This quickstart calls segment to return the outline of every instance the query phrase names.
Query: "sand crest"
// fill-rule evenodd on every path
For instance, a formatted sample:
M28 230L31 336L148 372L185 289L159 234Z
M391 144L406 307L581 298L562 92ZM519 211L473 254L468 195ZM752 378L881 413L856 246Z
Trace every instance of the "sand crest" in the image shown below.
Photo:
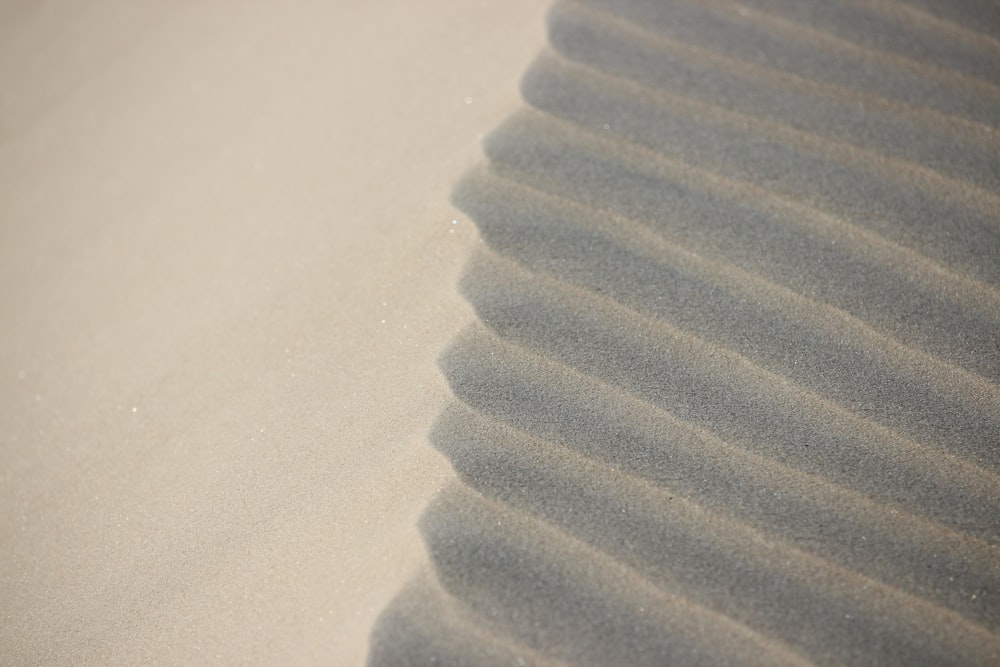
M1000 156L995 133L1000 124L1000 15L987 3L583 0L558 3L548 17L549 46L528 69L521 86L526 105L485 138L486 163L456 184L453 201L473 218L486 244L467 265L459 287L479 317L439 359L455 400L440 416L430 437L461 478L430 504L420 523L432 566L385 611L372 635L371 665L468 664L716 665L720 664L989 665L1000 659L1000 271ZM421 611L431 607L462 623L420 624Z

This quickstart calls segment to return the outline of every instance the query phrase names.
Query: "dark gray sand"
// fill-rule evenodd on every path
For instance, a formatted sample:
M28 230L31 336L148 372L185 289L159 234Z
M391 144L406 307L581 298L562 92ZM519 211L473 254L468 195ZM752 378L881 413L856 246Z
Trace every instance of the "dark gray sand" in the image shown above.
M1000 7L993 2L749 0L745 2L587 0L557 4L549 16L549 44L522 81L526 106L486 139L487 164L457 184L454 200L476 223L486 245L469 264L460 288L480 318L440 359L457 402L439 418L431 438L461 479L429 507L420 523L432 564L383 614L371 637L370 665L575 664L602 665L997 665L1000 658Z

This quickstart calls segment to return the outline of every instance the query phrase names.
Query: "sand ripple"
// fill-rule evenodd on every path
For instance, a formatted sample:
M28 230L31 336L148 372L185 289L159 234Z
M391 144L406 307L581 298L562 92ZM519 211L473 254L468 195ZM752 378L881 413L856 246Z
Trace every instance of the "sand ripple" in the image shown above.
M1000 662L1000 69L1000 10L990 2L863 2L582 0L557 4L550 14L550 44L522 81L526 106L486 139L488 164L468 175L455 188L455 202L476 222L486 246L471 260L460 286L479 322L452 343L440 361L457 401L437 421L432 440L461 478L429 507L420 523L432 565L383 614L371 637L371 665L473 664L712 665L724 664L985 665Z

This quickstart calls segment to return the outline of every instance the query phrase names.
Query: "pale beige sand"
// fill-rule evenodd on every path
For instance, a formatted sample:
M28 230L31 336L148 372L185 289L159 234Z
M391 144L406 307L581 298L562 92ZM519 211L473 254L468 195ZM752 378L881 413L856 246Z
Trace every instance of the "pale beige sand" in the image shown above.
M454 291L457 273L477 238L470 224L447 203L452 181L479 159L478 138L518 106L517 80L543 42L543 5L535 2L241 3L93 2L9 2L0 7L0 628L0 662L7 664L360 664L374 617L426 559L414 522L434 492L453 476L444 459L426 444L426 432L449 393L434 361L440 350L472 317Z

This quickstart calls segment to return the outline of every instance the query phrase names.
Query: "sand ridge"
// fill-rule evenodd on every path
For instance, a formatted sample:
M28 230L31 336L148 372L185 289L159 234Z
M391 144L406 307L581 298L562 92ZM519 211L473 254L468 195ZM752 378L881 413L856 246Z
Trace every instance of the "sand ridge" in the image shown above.
M461 478L428 507L420 525L433 565L382 616L371 637L371 665L561 662L584 665L734 664L989 665L1000 659L1000 457L1000 304L998 175L996 41L1000 24L983 3L730 2L577 0L557 3L548 16L549 42L521 81L525 105L484 140L487 162L457 183L453 200L475 220L485 244L471 259L458 286L479 317L439 359L456 402L441 414L430 437ZM476 627L419 622L424 603Z

